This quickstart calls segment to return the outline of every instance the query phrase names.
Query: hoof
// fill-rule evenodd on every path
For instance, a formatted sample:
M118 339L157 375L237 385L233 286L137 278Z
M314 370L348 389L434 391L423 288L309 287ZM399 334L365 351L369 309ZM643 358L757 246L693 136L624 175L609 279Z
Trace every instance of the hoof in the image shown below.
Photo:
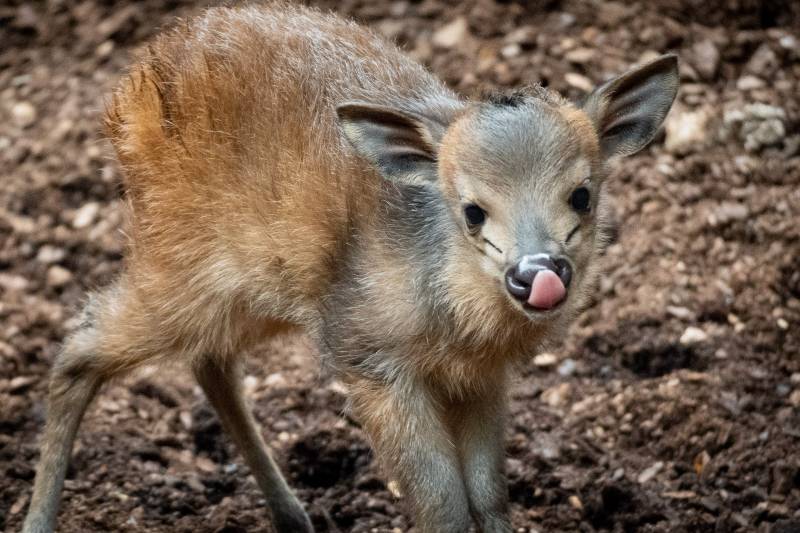
M272 514L273 526L278 533L314 533L314 529L308 516L299 501L295 500L292 502L286 503L272 507Z

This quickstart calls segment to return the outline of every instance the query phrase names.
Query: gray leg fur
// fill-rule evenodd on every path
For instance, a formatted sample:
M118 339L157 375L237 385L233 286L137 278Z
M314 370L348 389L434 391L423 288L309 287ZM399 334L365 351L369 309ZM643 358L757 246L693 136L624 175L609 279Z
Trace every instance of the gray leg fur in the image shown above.
M513 531L509 517L507 484L504 472L504 461L505 457L503 441L505 414L505 398L501 391L493 397L487 397L461 405L456 411L461 415L456 424L456 433L469 500L470 508L479 530L484 533L509 533Z
M94 362L96 358L93 348L97 334L92 325L81 329L68 339L52 370L49 391L47 420L41 443L40 459L37 467L33 493L27 517L23 526L23 533L45 533L53 531L68 463L76 434L86 409L105 379Z
M208 359L199 364L193 369L198 381L225 428L235 442L267 500L272 516L275 529L280 533L313 533L313 527L301 504L294 495L281 474L260 434L251 412L247 406L241 391L241 375L240 366L236 361L221 367L216 361Z

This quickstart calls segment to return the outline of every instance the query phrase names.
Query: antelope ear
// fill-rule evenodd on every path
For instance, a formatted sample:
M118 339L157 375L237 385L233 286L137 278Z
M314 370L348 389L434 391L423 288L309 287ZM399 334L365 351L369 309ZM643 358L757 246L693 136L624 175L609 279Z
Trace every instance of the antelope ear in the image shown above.
M439 141L443 135L444 127L433 121L414 114L389 107L359 102L340 104L336 109L340 124L345 137L357 152L378 169L385 178L396 182L421 185L434 182L437 177L436 164Z
M679 83L677 55L669 54L656 59L642 66L633 69L599 87L588 96L583 106L584 110L594 122L599 136L601 149L605 157L632 155L645 147L653 138L668 112L676 96Z

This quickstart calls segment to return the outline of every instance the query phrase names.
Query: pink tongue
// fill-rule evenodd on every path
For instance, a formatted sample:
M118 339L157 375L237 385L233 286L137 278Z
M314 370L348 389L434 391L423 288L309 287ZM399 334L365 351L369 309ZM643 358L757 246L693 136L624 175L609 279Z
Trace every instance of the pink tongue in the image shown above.
M563 300L566 294L566 290L561 280L556 273L550 270L541 270L535 275L528 300L528 304L533 307L539 309L550 309Z

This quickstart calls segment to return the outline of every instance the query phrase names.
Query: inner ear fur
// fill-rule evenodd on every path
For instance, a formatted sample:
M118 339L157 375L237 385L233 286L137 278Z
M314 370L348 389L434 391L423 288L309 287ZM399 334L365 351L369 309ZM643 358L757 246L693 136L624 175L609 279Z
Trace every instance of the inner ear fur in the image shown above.
M677 94L679 84L678 59L675 54L668 54L629 71L624 74L601 85L588 96L583 106L584 110L593 121L599 137L601 150L605 157L632 155L642 149L652 140L666 116Z
M393 181L418 184L422 184L436 180L436 165L439 142L445 129L441 124L413 113L385 106L360 102L348 102L337 106L336 110L344 135L355 150L377 168L384 177Z

